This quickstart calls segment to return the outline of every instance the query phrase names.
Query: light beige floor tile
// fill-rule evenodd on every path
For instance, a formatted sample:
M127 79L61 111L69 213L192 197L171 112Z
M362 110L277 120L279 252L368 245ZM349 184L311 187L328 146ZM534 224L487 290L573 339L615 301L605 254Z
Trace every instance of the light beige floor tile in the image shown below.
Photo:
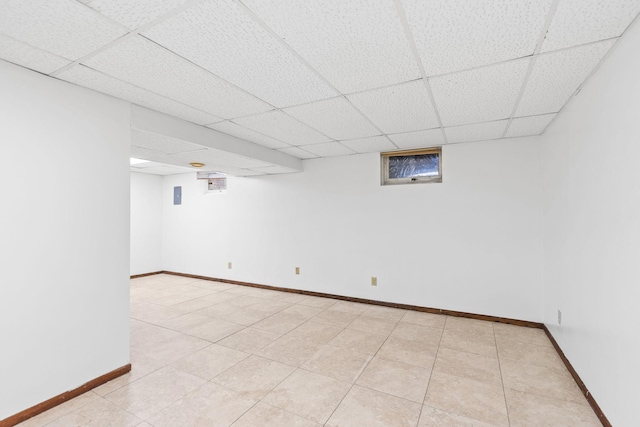
M321 425L275 407L259 402L234 423L232 427L254 427L258 426L263 427L318 427Z
M208 322L185 330L185 334L187 334L205 340L212 342L216 342L245 328L245 326L219 319L210 319Z
M334 305L337 301L333 299L321 297L312 296L308 296L298 302L298 304L324 309L326 309Z
M152 346L158 345L170 340L180 338L181 333L162 327L155 325L150 325L146 328L138 330L132 330L130 333L130 344L133 351L143 352L148 351L148 348Z
M204 324L210 322L211 318L206 316L190 313L188 313L183 315L169 319L163 320L157 323L164 328L170 329L179 332L184 333L188 330Z
M215 304L193 312L195 314L204 316L209 317L215 319L224 319L228 316L238 311L238 308L233 306L229 304L230 300L225 302L220 302ZM233 298L241 298L236 296ZM213 295L220 295L220 293L216 293L218 294Z
M234 285L226 284L221 282L206 280L197 280L189 284L190 285L220 292L227 290Z
M419 423L417 427L444 427L442 426L451 427L491 427L493 424L484 423L480 421L476 420L456 414L444 411L424 405L422 410Z
M170 292L158 298L153 299L148 302L164 306L172 306L193 300L197 297L187 294L183 293L176 293Z
M477 334L481 334L493 336L494 334L493 328L494 322L451 316L447 316L445 327L445 330L467 332Z
M420 367L404 363L384 359L376 356L368 365L357 381L357 384L372 389L422 404L424 399L431 371L430 369Z
M347 348L369 355L375 355L387 338L385 335L380 335L375 333L367 332L351 329L344 329L333 339L327 344L333 346Z
M332 310L339 311L348 312L357 314L361 314L365 312L365 311L372 306L368 304L354 302L350 301L338 300L335 305L331 307Z
M233 349L216 344L214 344L177 361L171 365L172 367L197 376L206 380L211 379L225 370L235 365L250 356L249 354Z
M215 304L221 304L240 297L241 296L228 290L223 291L214 293L201 298L212 302Z
M422 342L434 347L439 347L442 334L442 330L440 329L427 327L425 326L407 323L398 323L395 329L392 331L391 336L394 337L412 341Z
M421 408L420 404L358 386L354 386L349 392L331 417L326 425L330 426L395 427L412 427L416 425L419 417Z
M297 367L311 358L322 346L312 341L287 335L276 340L255 354L296 367Z
M396 321L376 317L368 316L363 314L346 327L352 329L358 330L366 332L373 332L382 335L389 335L397 325Z
M281 335L248 327L233 334L219 341L217 344L250 353L256 352L262 349L280 337Z
M147 420L155 427L176 427L193 426L204 427L229 426L255 404L254 400L248 399L235 392L213 383L206 383L194 391L174 402Z
M334 309L335 305L330 308L320 313L312 319L314 321L324 323L340 327L345 327L347 326L360 316L360 312L354 312L342 311Z
M130 321L130 331L133 332L138 332L151 326L153 326L151 324L131 318Z
M252 325L253 328L280 334L284 334L292 330L306 321L298 317L294 317L284 314L278 313Z
M254 310L259 311L268 315L272 315L277 313L283 310L292 305L291 303L287 302L268 299L264 299L258 304L253 305L250 307Z
M434 372L431 376L424 404L444 411L453 413L494 425L508 426L508 421L504 395L502 387L460 377Z
M353 383L357 378L370 360L371 356L348 349L344 348L326 346L321 349L306 362L300 366L302 368L320 374L328 376L347 383Z
M302 324L287 334L289 335L310 340L319 344L325 344L332 340L336 335L342 331L341 328L330 325L311 321L309 321Z
M207 381L196 376L170 367L166 367L113 392L105 396L105 398L123 409L144 420L200 386Z
M504 387L520 391L552 398L570 401L581 404L587 405L586 399L582 394L580 390L570 374L566 369L558 369L523 363L507 359L503 360L501 358L500 365L503 379Z
M389 337L379 350L377 355L386 359L405 363L429 369L431 369L433 365L438 347L418 341L414 341L393 337Z
M86 405L100 398L96 393L90 391L83 394L44 412L19 424L18 427L41 427L70 413L81 408Z
M194 312L201 309L211 306L215 304L215 302L206 299L201 297L201 298L194 299L181 303L172 306L173 309L178 310L185 314Z
M110 402L101 398L93 401L47 425L49 427L82 427L87 426L100 427L107 426L130 427L136 426L142 422L142 420L127 412Z
M513 427L527 427L531 426L550 427L562 426L581 427L599 427L603 425L589 406L548 397L541 396L508 389L505 389L507 403L511 425Z
M275 291L274 293L268 296L268 298L278 301L285 302L292 304L295 304L302 300L306 298L306 296L301 294L294 293L288 292L283 292Z
M228 314L224 316L224 320L245 326L249 326L254 324L270 316L271 314L249 308L244 309L240 309L232 313Z
M296 304L294 304L284 309L280 313L294 317L298 317L302 319L306 320L310 319L318 314L323 311L323 309Z
M228 301L227 304L235 307L242 308L246 308L266 302L265 299L251 296L247 295L242 296Z
M559 369L565 369L564 364L554 348L545 346L528 344L509 340L504 340L500 338L496 337L497 348L500 359L508 359L517 361L523 363L534 364Z
M404 315L400 322L405 323L415 324L432 328L440 329L444 329L445 322L447 317L444 315L408 310Z
M263 397L293 372L296 368L272 360L253 355L230 368L210 380L238 393L244 397L255 400L259 400Z
M494 331L496 338L506 341L518 342L527 344L544 346L553 348L551 342L542 329L526 327L500 323L494 323Z
M400 321L405 314L407 310L390 307L375 305L370 305L363 314L367 316L376 317L396 322Z
M492 335L478 334L473 332L455 331L445 329L439 346L455 350L468 352L497 358L497 352L495 339Z
M329 417L349 390L350 385L329 377L298 369L272 391L263 399L264 403L274 406L320 424L324 424Z
M198 351L210 345L211 342L183 334L179 334L177 337L152 345L144 347L141 351L157 360L164 365L171 363Z
M102 396L112 392L141 378L165 366L165 364L148 355L137 352L131 351L130 355L131 367L131 371L93 389L92 391Z
M180 310L160 305L143 302L145 303L131 304L130 310L130 314L132 318L149 323L157 324L157 322L179 316L183 314Z
M445 348L441 348L438 352L433 370L434 372L455 375L487 383L502 386L502 381L499 364L496 358L466 352L462 352Z

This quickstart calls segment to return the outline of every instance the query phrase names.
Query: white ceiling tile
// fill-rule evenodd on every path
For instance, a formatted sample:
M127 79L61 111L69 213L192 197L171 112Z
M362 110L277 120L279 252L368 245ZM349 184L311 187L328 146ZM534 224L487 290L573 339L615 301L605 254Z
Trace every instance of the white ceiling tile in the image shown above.
M245 4L328 80L343 93L355 92L397 83L417 78L421 75L416 64L393 2L385 0L318 0L310 1L288 0L244 0Z
M555 112L559 111L585 80L616 40L610 40L602 42L537 56L516 114L518 116L528 116Z
M350 95L347 98L366 116L385 133L404 132L437 127L439 124L423 79L393 86Z
M339 97L289 108L282 110L295 118L321 132L333 139L349 139L380 134L380 131L377 129L364 117L343 97Z
M212 169L219 170L220 167L243 168L254 168L271 166L271 163L261 161L215 149L209 148L203 151L179 153L167 156L167 163L177 164L183 166L188 166L190 162L199 162L204 163L207 170Z
M549 123L555 118L556 114L544 114L546 115L530 116L531 117L514 118L511 123L505 137L515 137L535 135L541 134Z
M116 45L86 61L86 65L122 80L219 117L231 118L269 110L269 105L221 80L205 70L176 55L152 42L140 37L133 37Z
M173 138L163 135L137 130L131 130L131 145L138 147L156 151L169 155L184 152L189 152L201 150L207 148L202 146L178 139Z
M327 157L354 154L354 151L337 142L329 142L325 143L309 145L304 147L305 150L317 155L321 157Z
M501 138L501 137L509 120L502 120L490 122L445 128L446 135L449 143L454 143L478 141L497 139Z
M201 3L146 31L144 35L224 79L229 81L277 107L282 107L309 102L338 95L335 91L262 27L234 2L230 0Z
M24 67L43 73L48 74L70 63L70 61L22 42L13 39L0 33L0 58Z
M234 119L235 123L261 133L296 146L303 145L312 144L329 141L329 138L286 114L280 111L272 111L266 113Z
M121 24L131 29L135 29L154 20L187 2L187 0L137 0L133 1L129 0L78 0L104 15Z
M216 116L146 90L122 81L90 68L81 65L77 65L55 76L56 77L115 97L120 98L145 107L171 115L200 125L213 123L223 120Z
M277 165L272 165L274 166L270 166L258 168L254 168L251 170L265 174L275 174L296 173L301 171Z
M354 139L353 140L341 141L342 144L358 153L381 152L395 150L399 149L385 136L374 136L374 137Z
M428 0L402 0L412 34L427 76L437 75L522 57L533 54L535 48L544 26L546 17L551 5L552 0Z
M0 32L30 45L70 60L75 60L107 44L125 34L126 30L117 24L113 24L92 10L77 2L66 0L2 0L0 4Z
M165 154L159 151L145 148L139 147L132 145L130 152L130 156L139 159L152 161L161 162L166 158Z
M431 86L440 115L444 126L449 126L472 123L496 120L510 117L523 83L530 59L527 58L462 72L430 79Z
M277 150L280 151L286 154L288 154L298 158L303 159L317 158L318 156L298 147L292 147L288 148L285 148Z
M273 149L289 147L291 146L286 143L259 133L230 121L223 121L225 122L216 123L208 126L208 127L226 134L239 138Z
M400 149L420 148L441 145L445 143L443 134L440 128L433 129L413 132L393 134L388 136Z
M640 0L563 0L559 3L540 51L545 52L620 36L640 11Z

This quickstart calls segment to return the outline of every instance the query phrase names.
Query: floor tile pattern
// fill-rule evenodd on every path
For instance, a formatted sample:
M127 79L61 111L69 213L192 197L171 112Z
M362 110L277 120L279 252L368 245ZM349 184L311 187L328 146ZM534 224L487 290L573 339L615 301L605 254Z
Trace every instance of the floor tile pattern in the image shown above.
M439 426L597 426L601 425L542 330L268 290L163 274L131 279L131 372L23 423L21 427L56 426L232 426L236 427L257 426L397 426L416 427Z

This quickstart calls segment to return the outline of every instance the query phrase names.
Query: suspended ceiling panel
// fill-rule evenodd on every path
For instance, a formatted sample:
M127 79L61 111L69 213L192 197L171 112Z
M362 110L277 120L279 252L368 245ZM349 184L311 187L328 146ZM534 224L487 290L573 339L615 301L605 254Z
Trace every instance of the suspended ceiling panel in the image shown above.
M527 116L555 112L559 111L582 84L614 43L615 41L611 40L541 55L536 58L531 74L526 84L525 90L517 110L517 116Z
M497 139L501 137L505 130L508 120L497 121L475 124L445 128L445 132L450 143L470 142Z
M133 30L151 22L181 5L187 3L187 0L137 0L133 1L129 0L78 0L113 20Z
M550 9L551 0L431 0L427 1L401 0L406 13L408 22L427 76L443 74L527 56L533 54Z
M343 97L339 97L298 106L285 109L284 111L293 117L333 139L339 140L370 136L382 133Z
M276 107L283 107L326 98L338 95L321 78L297 59L295 55L273 37L232 0L222 0L213 2L203 2L142 33L147 37L220 77L255 95L259 98Z
M374 137L354 139L341 142L343 145L357 153L381 152L397 150L399 148L391 142L386 136L374 136Z
M434 129L412 132L401 133L389 135L389 137L396 146L401 149L406 149L435 146L446 143L444 137L442 130L438 128L439 129Z
M271 111L271 112L236 119L233 121L240 125L295 146L311 144L328 141L331 139L281 111Z
M124 41L113 47L100 53L84 62L84 64L119 79L222 118L231 118L269 110L271 108L268 104L222 80L205 70L142 37L138 36Z
M0 4L0 31L6 35L23 42L69 60L75 60L89 53L126 34L127 29L111 21L82 4L75 1L65 0L2 0Z
M0 56L8 61L39 72L47 74L65 66L70 63L70 61L46 51L34 47L25 43L16 40L6 35L0 34Z
M542 47L543 52L555 50L620 36L640 11L640 2L633 0L624 0L620 1L610 0L560 0Z
M442 120L443 126L450 126L509 118L516 104L529 64L530 59L522 59L448 75L431 79L431 85Z
M231 121L225 121L209 125L208 127L233 136L270 148L275 149L289 147L291 146L284 142L259 133L251 129L239 125Z
M509 126L508 130L505 137L515 137L533 135L537 135L543 132L550 122L555 118L556 114L546 114L542 115L520 118L514 118Z
M239 0L0 0L0 58L72 83L96 90L207 128L203 131L177 126L196 139L189 142L299 171L299 159L350 154L377 146L382 150L390 144L402 149L450 143L540 134L579 90L640 12L640 0ZM247 175L259 173L251 169L226 165L228 170ZM150 146L134 148L149 155L163 153ZM176 138L169 126L158 134Z
M380 129L385 133L405 132L410 131L433 128L438 126L438 120L423 80L419 79L414 81L393 86L350 95L347 98L367 117Z
M216 116L197 109L190 106L120 80L82 65L78 65L62 72L57 75L58 78L111 95L118 98L124 99L136 104L149 108L198 124L208 124L221 121L222 119Z
M310 1L288 0L244 0L250 10L334 86L343 93L348 93L370 89L415 79L420 75L393 1L385 0L316 0Z

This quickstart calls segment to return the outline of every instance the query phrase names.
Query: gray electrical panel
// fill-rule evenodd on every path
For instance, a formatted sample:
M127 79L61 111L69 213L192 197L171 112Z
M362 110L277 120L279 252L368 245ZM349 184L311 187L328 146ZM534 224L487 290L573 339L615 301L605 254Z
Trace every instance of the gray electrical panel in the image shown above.
M173 204L176 205L181 205L182 195L181 186L176 186L175 188L174 186L173 197Z

